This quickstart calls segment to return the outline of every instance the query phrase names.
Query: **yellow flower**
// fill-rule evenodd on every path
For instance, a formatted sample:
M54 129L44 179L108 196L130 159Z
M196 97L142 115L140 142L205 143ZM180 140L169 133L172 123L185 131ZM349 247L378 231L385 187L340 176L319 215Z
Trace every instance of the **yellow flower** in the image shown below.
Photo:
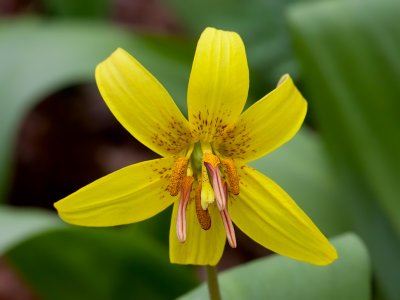
M221 259L226 239L231 247L237 246L232 220L241 230L263 246L285 256L319 265L329 264L337 258L336 250L287 193L274 182L245 164L269 153L292 138L302 125L307 109L307 103L294 85L289 75L283 75L275 89L241 114L247 98L249 83L249 74L244 45L239 34L208 28L202 34L197 46L189 82L187 98L189 115L187 120L182 114L164 87L134 58L122 49L118 49L108 58L96 67L96 80L101 94L111 111L123 126L142 143L163 157L129 166L101 178L54 204L61 218L68 223L85 226L112 226L136 222L152 217L174 203L170 232L170 260L175 263L187 264L214 265Z

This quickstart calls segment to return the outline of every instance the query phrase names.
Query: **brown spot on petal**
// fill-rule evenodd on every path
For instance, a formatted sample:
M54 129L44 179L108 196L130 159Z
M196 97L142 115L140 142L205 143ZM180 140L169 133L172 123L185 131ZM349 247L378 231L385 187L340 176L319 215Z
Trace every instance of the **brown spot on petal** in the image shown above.
M155 123L154 126L156 130L151 136L151 142L155 145L162 148L166 151L172 154L176 154L181 152L190 142L192 138L191 134L186 125L182 120L178 120L173 117L172 116L166 124Z

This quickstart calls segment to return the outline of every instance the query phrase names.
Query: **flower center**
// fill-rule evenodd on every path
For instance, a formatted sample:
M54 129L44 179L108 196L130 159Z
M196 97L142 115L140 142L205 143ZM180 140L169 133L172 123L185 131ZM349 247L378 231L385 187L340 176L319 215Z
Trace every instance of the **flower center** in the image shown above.
M197 219L202 230L210 230L212 223L209 207L216 203L225 229L228 242L232 248L236 248L236 241L234 229L231 219L228 212L228 204L229 192L235 195L239 195L239 179L234 161L231 158L223 157L214 150L209 143L198 142L188 150L186 156L177 158L173 167L169 186L168 190L171 196L176 196L179 194L180 199L178 209L176 229L178 240L183 243L186 241L186 213L196 213ZM189 201L195 201L195 212L187 211Z

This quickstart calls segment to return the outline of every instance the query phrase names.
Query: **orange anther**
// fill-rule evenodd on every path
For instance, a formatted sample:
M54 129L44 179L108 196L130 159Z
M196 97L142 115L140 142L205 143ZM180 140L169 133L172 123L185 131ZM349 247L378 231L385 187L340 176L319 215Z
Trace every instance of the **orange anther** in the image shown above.
M220 162L219 158L215 155L209 152L205 152L203 155L203 161L204 163L208 163L215 169L217 168Z
M176 161L171 174L170 183L168 189L171 196L176 196L179 192L179 190L181 186L182 178L186 175L186 171L188 163L188 159L185 157L181 157L176 160Z
M209 214L208 210L203 210L202 206L201 205L201 184L199 183L196 189L195 193L195 197L196 213L198 221L200 225L203 230L207 230L210 229L211 225L211 218Z
M239 178L237 172L236 167L233 160L229 158L222 160L222 164L227 175L229 183L230 191L232 194L237 195L240 193Z

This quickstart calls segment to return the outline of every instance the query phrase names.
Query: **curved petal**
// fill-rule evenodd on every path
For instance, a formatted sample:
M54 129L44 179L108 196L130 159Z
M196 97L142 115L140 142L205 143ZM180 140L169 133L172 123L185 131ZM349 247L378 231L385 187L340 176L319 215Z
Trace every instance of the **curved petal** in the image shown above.
M97 180L79 190L54 204L61 218L68 223L84 226L111 226L131 223L140 221L151 217L160 212L173 203L176 197L171 197L167 190L171 168L174 162L174 157L153 160L135 164L121 169Z
M233 196L230 202L229 211L234 222L241 230L254 240L269 249L275 252L288 257L318 265L326 265L332 262L338 257L335 249L309 218L296 204L287 193L271 180L255 170L247 166L244 166L239 169L239 173L241 184L241 193L237 196Z
M208 230L203 230L200 226L197 219L194 199L191 199L187 207L186 214L186 241L183 243L179 242L176 232L176 225L179 203L178 201L175 202L171 221L170 234L170 259L171 263L202 265L210 265L215 266L219 261L223 252L226 238L223 224L218 210L215 205L210 205L208 209L211 217L211 228Z
M218 141L216 146L223 155L242 160L246 162L251 161L263 156L277 148L291 139L297 132L300 128L304 120L307 109L307 103L295 86L289 75L284 75L280 80L276 89L275 89L253 105L243 113L235 126L230 130Z
M179 110L169 94L159 82L134 58L125 51L119 48L109 57L97 66L96 71L96 81L101 94L106 103L111 111L118 120L132 135L149 148L163 156L173 155L178 153L187 147L191 139L188 122Z
M243 43L239 35L233 32L222 31L211 28L206 28L202 34L198 42L190 77L188 89L188 101L189 121L192 134L205 141L211 142L215 136L221 135L225 128L236 121L242 111L247 98L249 83L249 74L245 50Z

